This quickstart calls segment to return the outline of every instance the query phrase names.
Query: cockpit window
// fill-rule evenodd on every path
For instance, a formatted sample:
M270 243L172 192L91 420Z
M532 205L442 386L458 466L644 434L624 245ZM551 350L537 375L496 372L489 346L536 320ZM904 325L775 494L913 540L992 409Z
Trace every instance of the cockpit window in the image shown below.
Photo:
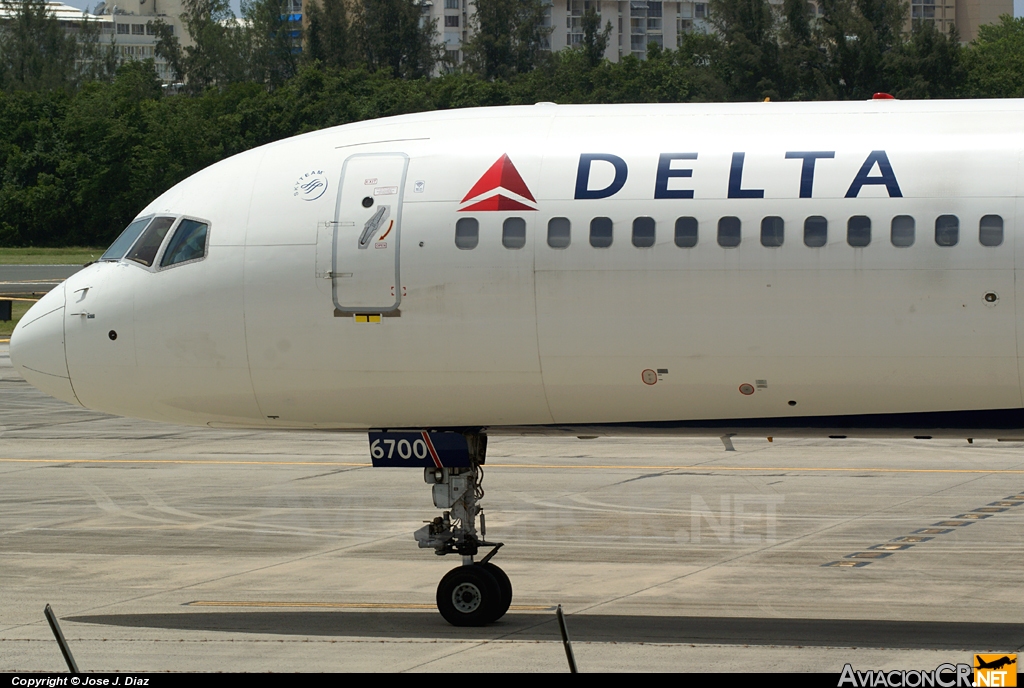
M127 227L100 258L99 261L117 261L124 257L128 250L140 235L152 218L148 217L147 218L136 220Z
M183 219L176 230L169 243L161 263L163 267L201 258L205 255L208 224L188 219Z
M147 266L152 266L160 246L167 232L174 222L175 218L171 217L155 217L128 253L126 258Z

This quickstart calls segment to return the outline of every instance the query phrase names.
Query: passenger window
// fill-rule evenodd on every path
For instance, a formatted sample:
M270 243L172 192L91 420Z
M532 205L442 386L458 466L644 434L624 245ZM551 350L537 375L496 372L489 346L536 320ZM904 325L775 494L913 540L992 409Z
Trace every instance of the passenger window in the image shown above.
M762 219L761 226L761 244L766 247L781 247L784 241L784 222L782 218L777 216L770 216Z
M736 247L740 244L741 238L741 222L739 218L731 216L721 217L718 223L718 242L721 247L728 248Z
M464 250L474 249L478 245L479 237L479 224L476 218L461 218L456 222L455 239L455 243L458 248Z
M848 244L852 247L865 247L869 245L871 240L871 222L869 217L860 215L850 217L848 221Z
M151 222L127 255L126 258L147 266L152 266L160 246L169 229L176 219L172 217L157 217Z
M984 246L1000 246L1003 240L1003 218L998 215L984 215L979 222L979 241Z
M655 244L656 232L656 224L654 219L650 217L639 217L633 220L632 237L632 242L635 247L642 248L647 248L651 247Z
M571 241L571 224L569 218L559 217L549 219L548 228L548 244L551 248L562 249L568 247Z
M906 215L900 215L894 217L891 222L891 241L893 246L898 247L908 247L912 246L915 240L915 229L916 225L913 217Z
M693 217L678 217L675 223L675 246L682 248L691 248L697 245L698 237L698 221Z
M954 246L958 243L959 235L959 221L957 216L953 215L940 215L935 222L935 240L937 245L944 247L950 247Z
M526 242L526 224L524 219L519 217L510 217L503 222L502 243L505 248L512 249L520 249L524 247Z
M827 219L821 216L810 216L805 219L804 226L804 242L807 247L815 248L824 246L827 242L828 224Z
M110 246L99 259L101 261L117 261L124 257L128 250L140 235L152 218L147 218L133 221L129 225Z
M611 246L613 238L613 224L611 219L607 217L597 217L592 219L590 227L590 245L596 248L606 248Z
M201 258L205 255L208 224L188 219L183 219L176 230L169 243L161 263L163 267Z

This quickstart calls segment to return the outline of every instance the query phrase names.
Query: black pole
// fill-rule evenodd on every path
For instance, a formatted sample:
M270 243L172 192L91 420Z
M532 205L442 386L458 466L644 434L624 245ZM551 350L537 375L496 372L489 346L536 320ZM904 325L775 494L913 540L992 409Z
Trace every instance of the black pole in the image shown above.
M562 610L560 603L556 609L556 614L569 667L571 673L578 673L578 671L566 626Z
M77 666L58 623L57 619L48 603L44 609L44 613L71 673L81 673Z

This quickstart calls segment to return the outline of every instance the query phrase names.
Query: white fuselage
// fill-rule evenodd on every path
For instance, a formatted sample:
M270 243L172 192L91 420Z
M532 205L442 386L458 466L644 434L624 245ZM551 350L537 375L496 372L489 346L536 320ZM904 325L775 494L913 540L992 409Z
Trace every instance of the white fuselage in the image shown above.
M225 160L173 187L139 214L196 218L210 225L205 258L159 270L128 260L96 263L82 270L32 309L12 338L12 356L30 382L56 396L119 415L216 426L348 429L637 425L662 422L1021 409L1022 357L1017 271L1024 271L1017 249L1024 101L871 102L857 103L702 105L538 106L429 113L338 127L271 144ZM913 245L893 245L893 217L913 217ZM826 219L824 246L805 245L806 218ZM1001 221L999 245L982 245L979 223ZM728 247L735 221L739 219L739 245ZM907 242L907 220L901 219L897 243ZM867 246L861 219L871 220ZM694 220L698 241L688 246Z

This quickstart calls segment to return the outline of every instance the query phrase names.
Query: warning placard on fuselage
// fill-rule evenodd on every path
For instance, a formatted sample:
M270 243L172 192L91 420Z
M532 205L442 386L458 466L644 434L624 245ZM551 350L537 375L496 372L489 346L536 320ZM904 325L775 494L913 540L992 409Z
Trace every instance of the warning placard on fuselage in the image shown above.
M371 432L367 433L373 467L467 467L471 466L468 442L464 435L453 432Z

